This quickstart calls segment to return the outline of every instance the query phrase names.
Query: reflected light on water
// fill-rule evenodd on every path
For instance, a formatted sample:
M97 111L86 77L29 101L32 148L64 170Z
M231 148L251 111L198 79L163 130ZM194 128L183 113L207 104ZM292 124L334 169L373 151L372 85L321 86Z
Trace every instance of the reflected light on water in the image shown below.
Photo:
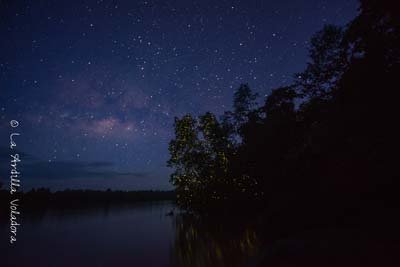
M258 254L260 241L254 229L250 226L233 227L221 222L204 223L193 217L182 215L175 217L175 223L176 231L175 235L173 255L172 254L173 265L177 267L185 267L189 266L194 267L230 267L249 266L250 260Z

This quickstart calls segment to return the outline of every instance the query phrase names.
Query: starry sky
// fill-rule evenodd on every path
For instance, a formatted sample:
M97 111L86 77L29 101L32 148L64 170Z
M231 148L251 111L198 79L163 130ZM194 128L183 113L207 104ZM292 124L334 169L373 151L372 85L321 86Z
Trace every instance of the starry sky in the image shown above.
M291 83L293 74L304 69L307 61L307 49L310 37L325 24L344 25L357 15L358 2L351 0L207 1L114 1L110 0L58 1L0 1L0 159L0 180L7 184L9 179L10 161L9 134L18 131L17 148L22 160L20 164L22 186L25 191L33 187L48 187L54 190L73 188L139 190L144 189L171 189L169 182L170 169L166 167L169 140L173 137L173 118L188 113L196 115L209 111L220 114L231 108L234 90L242 83L246 83L261 96L265 96L274 88ZM14 131L8 122L14 118L20 125Z

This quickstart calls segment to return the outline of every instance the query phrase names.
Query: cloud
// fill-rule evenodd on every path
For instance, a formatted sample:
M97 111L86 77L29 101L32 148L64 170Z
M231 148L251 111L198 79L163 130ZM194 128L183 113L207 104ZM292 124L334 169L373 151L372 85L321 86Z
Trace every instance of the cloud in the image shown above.
M25 163L22 167L22 171L21 171L26 179L47 179L51 180L76 179L88 179L105 178L110 179L122 177L133 178L145 178L148 174L144 172L120 172L110 169L114 163L101 161L95 162L62 161L45 162L47 161L37 161L39 162Z
M0 159L2 164L0 166L0 177L4 180L9 176L11 159L10 154L14 154L16 153L20 154L21 161L17 167L21 174L21 179L36 180L60 180L83 179L106 179L125 178L129 179L144 178L148 177L150 173L142 172L121 172L113 170L114 163L106 161L91 161L87 162L77 161L53 161L51 162L39 160L32 156L21 151L15 150L12 151L6 147L0 147Z

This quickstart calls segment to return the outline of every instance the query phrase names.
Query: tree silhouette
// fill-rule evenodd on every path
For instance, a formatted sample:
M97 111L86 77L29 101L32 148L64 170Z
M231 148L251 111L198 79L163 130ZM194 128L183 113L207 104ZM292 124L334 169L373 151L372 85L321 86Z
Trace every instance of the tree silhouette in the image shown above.
M392 219L388 214L382 215L383 211L393 208L396 199L393 185L399 185L399 180L395 178L396 152L400 146L398 137L400 133L396 126L398 99L395 88L400 70L400 17L393 1L362 0L358 17L344 28L328 25L312 37L309 50L310 60L303 72L296 74L292 85L272 90L262 106L257 106L257 97L246 84L240 86L234 95L234 110L226 112L220 120L209 112L195 120L187 115L175 123L176 138L170 144L171 159L168 165L175 168L172 180L178 191L186 197L183 201L188 208L205 209L235 207L253 207L261 201L267 213L280 223L300 218L309 223L332 221L339 223L349 223L338 219L357 211L352 220L376 222L376 215Z
M330 25L325 25L323 29L315 34L311 39L310 44L309 55L310 59L305 70L301 73L295 74L295 84L300 92L308 99L313 98L321 98L328 97L331 91L339 80L345 70L347 65L346 46L343 41L344 35L344 30L338 26Z

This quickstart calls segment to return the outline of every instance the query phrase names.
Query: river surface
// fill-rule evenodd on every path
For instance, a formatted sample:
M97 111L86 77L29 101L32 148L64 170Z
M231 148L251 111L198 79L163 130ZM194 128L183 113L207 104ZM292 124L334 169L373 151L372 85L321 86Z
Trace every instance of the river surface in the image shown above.
M220 223L210 224L201 223L192 217L179 214L175 208L173 216L165 216L174 208L174 204L170 202L147 202L121 206L113 206L59 211L49 210L41 213L25 214L18 229L17 242L13 247L8 244L9 226L6 222L0 225L0 242L1 266L36 266L44 267L51 266L59 267L68 266L126 266L149 267L228 267L255 266L256 257L258 250L258 239L256 233L249 228L233 229L229 225Z

